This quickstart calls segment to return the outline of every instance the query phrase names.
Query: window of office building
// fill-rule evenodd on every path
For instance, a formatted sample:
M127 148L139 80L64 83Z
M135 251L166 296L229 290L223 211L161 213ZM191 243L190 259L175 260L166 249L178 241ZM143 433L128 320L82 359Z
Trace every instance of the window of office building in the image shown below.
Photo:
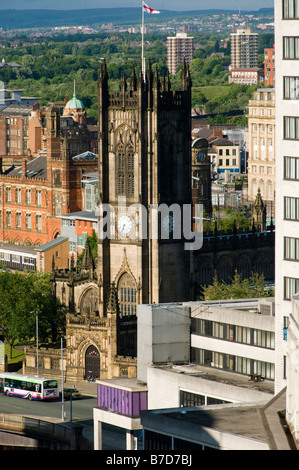
M22 217L21 213L16 213L16 227L17 229L21 229L21 217Z
M6 212L6 227L10 228L11 226L11 212Z
M41 206L42 204L42 191L40 190L36 190L36 204L37 206Z
M70 241L69 244L69 251L72 253L76 253L76 242L74 242Z
M191 359L193 363L218 369L220 369L245 375L258 374L269 380L274 380L274 373L275 365L271 363L238 356L195 348L191 348Z
M26 229L28 230L30 229L31 231L32 226L31 221L32 217L31 219L31 214L26 214Z
M299 18L299 0L283 0L283 19L290 19Z
M299 180L299 157L284 157L284 179L297 180Z
M291 77L287 76L285 77L284 78L284 99L297 100L299 99L299 77Z
M285 59L298 60L299 58L299 37L287 36L288 37L283 37L283 58Z
M192 333L197 335L210 337L243 344L262 347L269 349L274 349L274 333L269 331L256 329L248 327L211 321L209 320L193 318L191 322L192 328Z
M299 261L299 238L285 237L284 238L284 259L289 260L295 261Z
M16 204L21 204L22 200L21 201L22 192L21 188L16 188Z
M299 198L291 197L285 197L284 200L284 218L287 220L291 220L298 221L299 219Z
M181 390L180 391L180 405L181 407L190 406L200 406L205 405L205 396L203 395L193 393Z
M29 205L31 204L31 190L29 189L27 190L26 191L26 204Z
M12 188L8 187L6 189L6 202L10 202L9 203L11 202L11 189Z
M36 231L42 231L42 215L37 214L36 217Z
M292 296L296 294L299 290L299 280L298 278L294 278L284 277L284 299L287 300L291 300Z
M284 117L284 139L289 140L298 140L299 138L299 117L292 117L286 116L288 117Z

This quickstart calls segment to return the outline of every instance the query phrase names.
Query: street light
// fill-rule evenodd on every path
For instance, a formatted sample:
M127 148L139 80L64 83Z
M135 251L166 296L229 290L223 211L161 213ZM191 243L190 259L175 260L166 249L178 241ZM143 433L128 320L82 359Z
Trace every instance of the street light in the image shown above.
M38 311L31 311L30 314L31 314L35 313L36 317L36 362L37 376L39 376L39 358L38 345L39 341L38 336Z
M65 418L64 403L64 381L63 364L63 337L61 337L61 360L62 378L62 420L66 419Z
M67 340L70 337L65 338L61 337L61 361L62 379L62 420L65 420L65 416L64 399L64 374L63 369L64 371L63 362L63 339Z
M39 376L39 362L38 345L38 312L36 312L36 337L37 347L36 345L37 351L36 353L37 357L37 376Z

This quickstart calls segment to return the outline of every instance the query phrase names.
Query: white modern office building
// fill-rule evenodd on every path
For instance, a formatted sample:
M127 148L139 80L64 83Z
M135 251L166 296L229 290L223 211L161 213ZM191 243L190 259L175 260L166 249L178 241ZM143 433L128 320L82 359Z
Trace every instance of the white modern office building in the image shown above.
M276 208L275 212L276 226L276 235L275 256L276 260L275 283L276 305L276 356L275 387L276 393L287 385L287 349L288 343L284 334L284 329L288 326L292 305L291 301L292 297L299 289L299 2L295 0L275 0L275 42L276 64L276 169Z

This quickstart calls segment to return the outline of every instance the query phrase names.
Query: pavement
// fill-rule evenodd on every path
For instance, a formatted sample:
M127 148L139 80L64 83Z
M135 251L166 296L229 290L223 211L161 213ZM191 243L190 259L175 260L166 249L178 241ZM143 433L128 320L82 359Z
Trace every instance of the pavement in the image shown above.
M97 397L97 383L95 382L88 382L87 380L83 380L85 381L73 382L69 381L69 382L64 383L64 388L75 388L79 391L80 391L82 395L88 396Z

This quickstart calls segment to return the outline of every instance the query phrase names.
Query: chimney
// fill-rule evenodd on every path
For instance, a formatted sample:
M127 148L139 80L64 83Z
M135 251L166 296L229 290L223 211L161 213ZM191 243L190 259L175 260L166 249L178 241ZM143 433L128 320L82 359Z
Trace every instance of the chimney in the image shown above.
M22 162L22 175L23 177L27 177L27 159L24 159Z

